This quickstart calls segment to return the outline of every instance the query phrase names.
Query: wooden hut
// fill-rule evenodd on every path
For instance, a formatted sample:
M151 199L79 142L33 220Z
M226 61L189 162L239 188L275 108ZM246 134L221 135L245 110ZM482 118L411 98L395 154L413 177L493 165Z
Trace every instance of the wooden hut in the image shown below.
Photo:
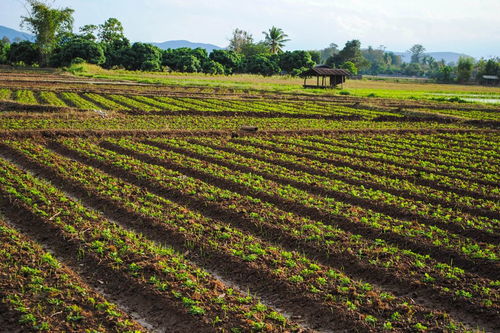
M304 88L334 88L338 85L341 85L346 82L347 77L351 76L351 73L349 71L342 69L333 69L324 65L320 65L322 66L317 66L301 74L304 79ZM316 76L316 84L307 84L307 80L312 78Z
M500 81L499 76L495 75L483 75L481 80L483 84L488 85L498 85Z

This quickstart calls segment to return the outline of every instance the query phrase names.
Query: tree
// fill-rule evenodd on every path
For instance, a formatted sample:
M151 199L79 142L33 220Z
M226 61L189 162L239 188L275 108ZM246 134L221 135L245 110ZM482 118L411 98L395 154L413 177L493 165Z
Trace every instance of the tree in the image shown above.
M229 50L214 50L210 53L209 57L212 61L216 62L222 65L224 70L224 74L231 74L237 71L240 66L242 60L242 56L233 51Z
M277 64L270 55L259 54L257 55L251 56L245 59L243 66L244 68L244 72L248 73L259 74L266 76L270 76L276 74L278 74L281 70Z
M262 33L266 36L265 37L264 43L268 46L271 54L274 54L281 53L284 46L286 42L290 41L290 39L287 39L288 35L284 33L282 29L274 26L270 28L268 32L264 32Z
M316 64L320 64L322 62L321 57L321 51L313 50L309 50L311 51L308 51L311 56L311 58L315 63Z
M127 62L122 64L128 69L131 70L157 71L161 70L162 56L161 50L157 47L150 44L135 42L132 46L127 52L126 57Z
M292 73L294 69L304 69L304 68L308 69L314 66L315 62L311 58L310 52L304 51L294 51L292 52L288 51L279 55L279 65L281 69L288 73Z
M339 53L338 45L334 43L331 43L328 47L320 51L320 61L316 63L326 63L327 59L334 56L335 55Z
M348 61L344 63L339 67L342 69L348 70L351 74L356 75L358 74L358 70L353 62L349 61Z
M106 44L101 43L101 46L104 48L105 62L102 67L109 68L120 67L124 67L126 63L130 63L133 61L129 58L131 57L130 50L131 45L128 39L124 38L125 39L118 39Z
M240 29L237 28L233 31L231 39L229 40L229 44L228 49L237 53L242 53L243 49L246 45L253 44L253 36L249 33Z
M443 65L442 67L441 65L435 75L436 80L439 82L445 83L449 83L452 82L453 78L452 77L453 73L453 69L451 66Z
M243 45L241 52L243 56L248 57L249 57L261 54L270 54L268 46L263 42L258 42L260 43L255 43L247 44Z
M113 42L118 40L122 40L126 39L123 32L124 31L123 27L121 23L118 19L114 18L110 18L102 24L98 26L98 30L99 30L98 34L100 41L105 44L109 44Z
M89 63L100 65L104 63L105 61L104 51L100 45L93 41L82 37L76 37L60 46L50 59L51 66L59 67L60 66L67 66L71 64L75 58L79 58Z
M458 62L457 69L457 79L459 83L465 83L469 81L471 77L474 64L472 59L467 57L460 57Z
M422 58L426 49L420 44L414 44L409 50L409 51L411 54L411 63L421 63Z
M225 67L220 63L213 60L209 60L208 62L207 60L203 66L203 72L205 73L214 75L219 74L225 74Z
M483 75L496 75L500 74L500 64L498 61L498 57L496 61L495 59L490 59L486 62Z
M385 71L388 66L387 58L385 57L385 53L384 49L375 49L370 46L366 49L361 51L362 55L368 62L368 68L367 73L375 75Z
M174 71L187 72L202 72L203 67L206 63L210 61L207 53L205 49L201 48L192 49L185 47L183 48L173 49L169 49L162 52L162 65L167 66Z
M36 37L36 44L41 56L41 64L46 66L50 55L56 46L59 40L64 36L72 33L73 19L72 15L74 10L69 8L57 9L50 8L49 5L40 0L27 0L27 4L31 7L28 17L21 16L22 20L21 26L26 26Z
M85 25L81 27L80 27L79 31L81 35L81 37L93 41L97 41L96 32L99 28L97 25L89 24L90 25Z
M326 64L332 67L337 67L341 66L345 62L349 61L355 64L355 66L359 69L363 68L370 64L368 62L363 56L361 50L361 44L359 40L352 40L347 42L342 50L337 54L327 59Z
M5 38L1 40L0 41L0 64L6 64L8 61L8 56L10 48L10 41L7 37L5 40Z
M402 67L404 74L410 76L419 76L423 74L422 66L418 63L412 63L408 64L403 64L406 65Z
M21 62L25 64L30 66L39 63L40 59L39 57L40 55L38 48L34 43L27 41L23 41L11 44L8 54L7 53L8 62L15 64Z

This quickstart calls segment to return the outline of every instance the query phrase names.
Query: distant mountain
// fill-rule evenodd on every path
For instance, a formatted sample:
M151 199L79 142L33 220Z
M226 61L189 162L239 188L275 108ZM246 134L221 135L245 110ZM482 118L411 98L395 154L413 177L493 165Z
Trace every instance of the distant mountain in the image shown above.
M5 35L11 42L15 42L17 39L24 40L34 41L35 37L29 34L22 32L3 26L0 25L0 39L2 39Z
M474 58L470 56L465 54L464 54L452 52L429 52L424 55L428 55L433 57L436 61L440 61L444 58L445 63L451 63L449 62L457 63L460 57L467 57ZM401 55L403 62L411 63L411 53L409 52L393 52L397 55Z
M206 49L209 54L212 50L219 50L223 48L212 44L196 43L191 42L186 40L174 40L172 41L168 41L161 43L150 43L160 48L165 50L170 48L171 49L184 48L182 47L193 48L202 48Z

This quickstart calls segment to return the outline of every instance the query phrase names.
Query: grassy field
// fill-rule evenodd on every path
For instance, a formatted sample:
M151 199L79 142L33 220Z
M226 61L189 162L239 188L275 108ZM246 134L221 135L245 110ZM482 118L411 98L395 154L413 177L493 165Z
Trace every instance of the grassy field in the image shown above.
M395 98L406 98L427 99L449 97L466 97L479 95L493 100L500 105L500 87L492 87L473 85L422 83L402 78L390 79L350 80L344 85L342 90L326 90L316 89L306 90L302 89L303 79L286 76L280 76L264 77L259 75L241 74L228 76L199 74L175 73L155 73L133 72L122 70L109 71L96 66L86 65L76 65L70 70L78 75L103 79L124 80L147 83L188 86L200 86L260 90L290 93L305 93L317 95L336 95L342 91L347 92L355 96L368 96L373 94L378 97Z
M337 91L303 91L299 79L242 75L228 77L113 71L87 67L77 75L54 72L0 72L0 326L7 331L144 332L494 332L500 331L500 110L497 105L432 100L436 93L497 96L499 88L374 81L351 81L343 88L352 94L343 96Z

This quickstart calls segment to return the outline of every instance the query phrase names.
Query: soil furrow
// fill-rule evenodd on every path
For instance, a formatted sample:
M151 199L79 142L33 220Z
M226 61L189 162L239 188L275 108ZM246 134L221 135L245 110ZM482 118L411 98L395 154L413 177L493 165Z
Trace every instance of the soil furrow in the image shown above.
M184 253L187 259L223 277L244 294L246 290L251 290L252 294L257 293L273 307L278 308L274 303L283 308L289 309L292 314L315 320L314 324L304 323L305 327L318 326L322 328L320 323L330 323L329 310L317 308L317 300L299 294L298 290L292 290L282 282L277 283L275 278L266 272L254 269L252 265L248 265L235 257L226 255L204 246L191 238L187 238L185 234L168 229L165 224L156 219L138 214L124 206L118 205L113 201L101 196L70 180L60 176L50 168L30 160L20 153L7 147L7 156L17 164L37 175L46 179L72 197L76 198L92 209L102 212L106 218L128 229L146 236L158 244L167 244L179 252ZM299 300L309 308L312 312L308 314L303 310L302 305L298 307ZM324 327L327 328L343 329L349 325L341 325L337 327ZM194 249L193 244L199 247Z
M446 172L438 170L434 170L423 167L413 165L390 160L379 157L371 156L359 156L355 154L346 152L341 153L354 158L356 158L380 162L406 168L410 168L418 171L434 173L435 174L466 181L488 186L498 186L499 184L495 182L481 179L466 177L461 176L456 174L450 174ZM307 139L321 144L330 145L332 144L325 140L315 139ZM321 150L327 152L330 150Z
M185 234L167 229L165 225L156 219L140 215L126 208L119 206L114 202L88 191L84 188L73 182L60 177L49 169L27 160L14 151L10 153L16 154L16 159L39 173L39 175L49 180L65 191L78 198L88 206L103 212L108 218L121 224L125 227L140 233L160 244L167 244L180 252L184 253L187 259L221 276L232 284L238 286L240 290L250 290L252 294L257 294L277 308L283 308L294 317L299 317L306 320L303 325L317 329L340 330L349 328L352 319L331 308L321 307L319 300L296 289L291 284L278 280L267 271L255 269L252 264L248 264L233 256L229 256L204 246L194 239L187 238ZM53 143L49 146L56 152L97 168L115 177L123 179L138 186L144 187L153 193L196 211L201 207L207 206L205 202L195 201L173 190L155 186L136 178L132 175L102 164L97 161L91 161L65 148ZM223 210L215 209L209 214L204 208L202 212L207 217L225 222L231 221L240 217L236 214L230 217ZM336 322L332 321L332 310L337 315Z
M350 149L354 149L367 152L371 154L384 153L385 155L397 157L402 157L406 159L416 159L420 161L425 161L440 165L446 166L454 168L460 168L468 170L473 172L477 172L487 174L492 174L492 171L490 171L470 166L463 164L458 164L446 161L444 157L433 158L427 155L425 157L421 155L413 156L408 156L404 154L408 151L403 147L404 151L400 151L401 153L388 152L386 147L382 146L382 151L376 150L377 147L361 145L360 146L359 142L355 142L344 140L348 143L346 144L338 142L330 142L325 140L323 143L327 143L334 147L338 147Z
M436 182L421 178L393 173L370 167L359 164L354 164L338 159L333 159L316 156L312 154L301 152L295 152L291 150L274 147L263 144L255 144L251 142L242 141L238 141L238 143L277 152L277 153L290 154L299 157L306 158L324 163L340 166L348 167L355 170L358 170L373 174L391 178L403 179L419 185L433 188L439 190L453 192L459 195L474 197L486 200L496 201L500 199L498 196L491 196L476 192L450 186L438 184ZM305 145L295 144L294 145L304 149L309 150L325 152L319 148ZM358 157L354 157L361 161L363 160Z
M465 318L468 313L480 313L487 316L483 311L478 312L474 307L461 301L451 306L448 298L437 296L437 292L424 287L419 283L413 283L409 280L399 279L382 269L378 269L360 262L355 257L344 254L340 256L330 253L325 253L324 248L290 236L283 232L278 227L273 229L263 228L254 224L235 212L230 212L207 202L192 198L172 189L167 189L139 179L128 173L103 164L97 161L91 161L63 147L51 145L53 149L62 154L98 168L115 177L124 179L138 186L145 187L151 192L201 213L205 216L228 223L247 232L252 233L272 243L280 245L289 250L294 250L296 246L324 264L344 271L349 274L378 286L383 290L393 292L397 295L410 297L422 305L431 306L442 309L458 318ZM103 210L114 219L123 221L127 226L144 234L158 242L167 242L182 251L188 251L187 257L191 260L214 269L225 278L269 299L268 295L279 294L272 297L272 303L293 313L298 313L307 318L311 318L310 314L305 315L302 309L292 306L281 297L284 293L282 285L274 286L269 282L271 278L262 273L256 273L232 259L206 248L200 248L201 257L193 253L192 246L185 246L189 241L181 234L169 233L153 219L145 218L119 207L114 202L94 196L85 196L84 200L92 200L89 204L98 209ZM315 321L324 322L324 318L315 317ZM78 193L83 193L83 189L73 188ZM297 297L297 292L286 297ZM312 304L311 309L317 308L317 304ZM476 318L469 322L478 322ZM461 308L455 305L461 303ZM467 313L461 310L467 308ZM491 315L492 321L495 315Z
M146 141L147 144L155 146L162 149L167 149L184 154L188 154L192 153L194 158L201 159L233 169L245 172L257 174L263 177L285 185L290 185L301 189L310 193L334 198L341 201L357 205L377 211L398 219L412 220L416 220L425 224L436 226L464 236L473 238L478 241L494 243L499 239L500 235L491 233L454 224L448 224L436 219L415 214L404 209L390 205L386 205L382 203L361 198L357 198L347 194L338 192L277 176L272 175L266 172L259 172L250 167L235 166L235 164L177 148L160 143L151 141ZM207 146L214 149L236 154L248 158L262 161L268 163L281 166L291 170L301 171L306 173L340 180L349 184L372 188L414 200L419 200L425 202L430 202L477 215L496 219L500 219L500 214L495 212L482 209L477 209L457 204L452 205L443 200L436 200L422 196L407 193L406 191L389 189L380 185L362 181L358 181L339 175L333 175L304 166L293 163L288 163L267 158L254 154L242 151L229 147L223 147L193 140L189 140L195 143Z
M242 152L239 150L214 145L210 145L201 141L192 140L198 144L208 146L212 148L223 150L244 156L261 160L269 163L273 163L284 167L293 170L305 172L315 175L338 180L354 185L368 187L406 198L430 203L453 209L458 209L469 214L479 216L500 219L500 214L486 209L468 206L460 203L454 203L452 204L448 201L438 198L434 198L414 193L410 193L409 191L395 188L390 188L377 183L353 179L353 178L343 176L342 174L335 174L321 170L316 168L310 167L293 162L289 162L267 159L258 155L249 153ZM291 151L287 155L294 155Z
M453 251L444 249L431 243L417 242L406 237L390 232L384 232L363 225L355 224L345 218L328 214L317 208L309 207L289 201L277 196L254 191L249 188L215 176L186 167L179 166L169 162L168 160L160 160L145 154L135 152L125 148L120 147L111 143L105 142L100 145L121 154L131 156L146 163L157 165L180 172L188 176L204 181L220 188L224 188L242 195L255 197L272 204L285 211L289 211L302 216L337 226L347 231L359 234L373 240L379 238L408 248L415 252L433 257L440 261L447 262L453 261L454 265L491 279L496 279L497 269L493 267L491 261L483 260L473 260Z
M59 229L45 222L23 205L18 204L14 201L9 200L9 195L0 189L0 207L5 215L17 228L48 249L62 262L79 274L86 283L97 289L103 290L112 300L116 299L120 304L126 304L128 308L137 313L149 323L155 325L155 330L160 331L167 329L174 332L210 332L211 328L206 326L201 322L194 322L192 316L179 312L177 305L166 298L159 295L152 289L129 279L125 274L117 272L110 267L99 264L100 259L89 253L81 253L79 243L67 239L60 233ZM102 281L102 284L97 281Z

